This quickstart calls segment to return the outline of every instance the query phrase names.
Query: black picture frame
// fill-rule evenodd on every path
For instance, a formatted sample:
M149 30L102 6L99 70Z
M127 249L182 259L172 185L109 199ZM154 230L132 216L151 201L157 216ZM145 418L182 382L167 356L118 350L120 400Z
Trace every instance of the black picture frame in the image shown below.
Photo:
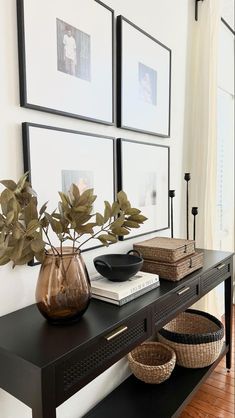
M34 123L24 122L22 125L22 134L23 154L24 172L29 172L29 180L32 184L33 189L34 188L33 173L32 158L31 149L32 149L30 129L38 128L44 131L52 131L62 133L82 136L91 138L92 146L93 148L94 140L98 138L100 148L100 141L104 140L106 141L110 141L112 145L112 159L111 163L112 167L112 173L109 173L105 176L106 181L106 185L112 174L113 180L110 186L110 190L112 187L112 196L113 202L116 198L117 193L116 162L116 152L115 139L114 137L91 133L86 132L67 129L39 124ZM98 245L93 245L88 248L81 249L82 253L102 247L102 244L96 244ZM46 166L43 163L43 155L41 159L39 154L37 156L38 160L42 162L42 171L45 171ZM28 264L33 266L41 263L33 261ZM107 200L107 196L103 196L103 201ZM44 187L48 188L48 182ZM95 157L98 158L96 153L94 151ZM106 154L104 159L108 158ZM59 199L59 195L56 202L57 203ZM50 171L50 175L54 174ZM39 192L38 198L40 198L40 194ZM36 186L35 188L37 193ZM60 190L58 189L56 192ZM47 201L48 199L44 200Z
M148 134L165 138L170 138L171 122L171 77L172 57L172 53L171 49L146 32L126 18L121 15L117 16L117 125L118 127L136 132L140 132L146 134ZM167 127L165 132L159 132L159 130L154 130L149 127L142 128L138 126L134 126L131 124L124 122L124 111L125 113L123 96L124 92L124 82L123 67L125 60L123 53L125 43L123 27L124 24L128 24L138 32L135 33L141 34L145 38L151 41L159 47L160 47L169 54L169 58L168 81L169 87L168 92L166 92L168 98L167 115ZM138 118L138 124L140 119L144 117L144 115L148 114L148 110L144 111L146 112L141 112ZM127 113L129 113L130 106L126 106L127 108ZM154 71L149 67L145 66L150 71ZM136 108L136 100L133 104ZM132 95L128 94L128 98ZM126 114L125 117L129 117ZM129 48L127 51L131 49ZM156 74L157 77L157 71ZM157 95L157 89L156 92Z
M131 195L129 190L125 189L124 178L125 174L123 164L124 166L124 153L123 144L127 143L133 145L133 151L135 146L141 145L143 148L143 153L148 147L152 148L157 149L157 148L166 150L166 159L167 165L166 169L167 179L167 186L165 192L164 198L167 203L166 205L167 215L166 225L159 228L157 227L143 232L144 224L138 229L133 229L129 236L122 238L121 236L119 240L126 240L138 237L169 229L170 227L170 201L169 197L170 183L170 147L165 145L161 145L147 142L128 140L130 139L117 138L117 191L124 190L127 194L129 198ZM134 167L138 168L140 163L143 163L144 158L142 153L140 162L134 158L136 158L134 152L133 152L132 157L135 163L131 165L132 172ZM141 210L143 214L147 216L144 209L141 205L136 204L136 206ZM131 201L130 197L131 204L135 206L136 202ZM133 190L133 181L130 186Z
M111 26L111 34L110 32L112 47L111 61L112 63L111 85L112 93L111 102L112 108L111 115L111 120L106 120L103 118L98 118L69 111L57 109L53 107L31 102L28 97L27 67L26 60L26 50L27 48L25 36L25 19L24 6L25 0L16 0L17 10L18 45L19 76L20 92L20 106L23 107L40 111L59 115L94 122L106 125L115 125L115 91L114 87L115 81L115 73L114 69L115 65L114 52L115 39L114 20L114 10L99 0L92 0L110 12ZM41 80L34 80L37 83Z

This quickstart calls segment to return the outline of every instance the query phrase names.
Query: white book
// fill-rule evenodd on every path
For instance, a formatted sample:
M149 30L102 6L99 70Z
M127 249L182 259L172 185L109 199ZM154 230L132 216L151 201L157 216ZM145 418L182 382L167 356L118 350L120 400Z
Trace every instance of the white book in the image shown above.
M119 300L151 285L159 281L159 275L140 271L134 276L129 279L129 280L121 282L113 282L101 276L94 278L91 282L91 291L93 295L98 295L114 299Z
M160 281L158 281L146 287L119 300L118 300L103 296L92 294L92 297L95 299L101 300L106 302L120 306L121 306L143 295L154 289L159 286L160 286Z

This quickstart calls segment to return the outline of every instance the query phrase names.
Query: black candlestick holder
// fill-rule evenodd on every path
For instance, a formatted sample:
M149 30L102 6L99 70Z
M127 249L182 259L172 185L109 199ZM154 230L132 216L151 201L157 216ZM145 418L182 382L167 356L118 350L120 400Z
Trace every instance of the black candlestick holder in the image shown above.
M174 222L173 204L173 199L175 196L175 190L169 190L169 196L171 200L171 238L175 237L174 236L174 230L173 232L174 225L173 220Z
M191 210L193 217L194 215L193 224L193 239L195 242L196 238L196 217L198 214L198 207L192 207L192 212Z
M184 178L184 179L186 182L186 229L187 239L189 239L189 186L188 184L191 178L191 174L189 173L185 173Z

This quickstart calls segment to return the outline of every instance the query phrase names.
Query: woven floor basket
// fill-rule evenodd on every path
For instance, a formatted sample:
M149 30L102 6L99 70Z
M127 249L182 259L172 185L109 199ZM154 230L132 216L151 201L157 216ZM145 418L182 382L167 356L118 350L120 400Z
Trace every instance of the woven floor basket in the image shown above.
M158 340L163 343L168 345L176 352L177 360L177 364L189 368L201 368L211 365L218 357L221 351L223 344L224 328L222 323L215 317L207 313L191 309L188 310L180 314L158 332Z
M130 367L133 373L137 378L146 383L157 384L161 383L169 378L175 366L176 360L176 356L174 351L169 347L164 344L157 342L146 342L137 347L128 354L128 359Z

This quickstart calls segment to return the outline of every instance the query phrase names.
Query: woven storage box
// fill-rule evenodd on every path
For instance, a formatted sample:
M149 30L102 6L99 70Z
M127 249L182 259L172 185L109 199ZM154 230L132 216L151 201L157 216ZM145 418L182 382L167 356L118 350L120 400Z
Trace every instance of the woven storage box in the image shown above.
M157 274L162 278L172 281L178 281L195 271L203 266L203 252L197 252L179 261L172 263L159 262L145 259L143 264L142 271Z
M169 378L175 366L176 360L176 355L174 350L164 344L157 342L146 342L137 347L128 354L128 359L130 367L133 373L137 378L146 383L157 384L161 383Z
M134 249L138 250L141 254L144 259L159 261L168 262L175 262L195 252L195 241L182 239L178 239L163 237L158 237L152 239L141 242L134 245Z
M187 368L201 368L211 365L218 357L221 351L223 344L224 328L222 323L215 317L207 313L190 309L180 314L158 332L158 340L163 343L168 345L176 352L177 360L177 364Z

